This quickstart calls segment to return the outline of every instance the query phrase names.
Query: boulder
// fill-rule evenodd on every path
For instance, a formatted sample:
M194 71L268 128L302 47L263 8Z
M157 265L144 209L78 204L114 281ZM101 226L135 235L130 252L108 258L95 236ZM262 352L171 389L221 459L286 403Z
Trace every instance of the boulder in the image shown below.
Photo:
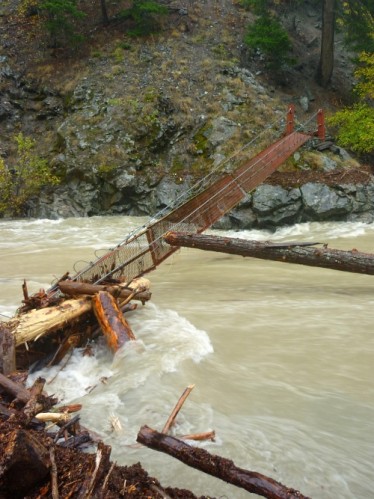
M338 219L349 214L352 210L352 202L349 196L343 191L336 190L326 185L317 183L310 182L300 187L303 202L304 214L304 218L316 220Z

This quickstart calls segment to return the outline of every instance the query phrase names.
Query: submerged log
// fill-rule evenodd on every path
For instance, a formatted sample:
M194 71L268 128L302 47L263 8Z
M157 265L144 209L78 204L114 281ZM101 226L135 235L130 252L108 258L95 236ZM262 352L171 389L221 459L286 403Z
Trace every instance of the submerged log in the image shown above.
M177 232L169 232L163 237L168 244L175 246L180 246L244 256L256 258L332 269L336 270L370 275L374 275L374 254L360 252L355 249L348 251L333 249L328 249L326 245L316 248L314 246L319 243L290 242L278 243L251 241L236 238L232 238L209 235L181 233Z
M92 298L94 312L109 346L114 353L127 341L136 339L130 327L118 306L113 296L106 291L101 291Z
M237 467L232 461L210 453L204 449L193 447L178 439L153 430L147 426L143 426L140 430L137 437L137 441L151 448L165 453L181 461L189 466L221 479L226 482L242 488L248 491L270 499L306 499L299 491L287 487L276 481L262 474Z
M69 281L63 281L58 284L61 291L65 294L70 296L87 295L94 295L100 291L106 291L116 297L123 299L125 299L132 295L132 299L140 301L143 303L151 299L151 292L147 289L139 289L139 291L134 294L134 290L132 287L112 286L98 285Z

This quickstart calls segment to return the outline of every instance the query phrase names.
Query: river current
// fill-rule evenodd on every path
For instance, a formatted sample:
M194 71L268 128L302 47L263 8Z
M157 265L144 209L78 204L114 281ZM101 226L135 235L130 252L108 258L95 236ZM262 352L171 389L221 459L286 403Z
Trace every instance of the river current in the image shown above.
M78 349L63 370L59 366L36 373L48 379L46 388L64 403L82 403L81 422L112 446L112 459L123 466L139 462L164 485L189 489L198 495L232 498L250 497L248 493L188 467L167 455L134 444L140 427L145 424L160 431L186 386L196 384L178 416L172 434L179 435L215 430L217 440L197 443L212 453L232 459L237 466L265 474L316 499L369 499L373 497L374 474L374 281L370 276L186 249L181 249L147 277L151 280L152 300L126 316L137 339L113 356L101 340L94 347L94 357L83 356ZM127 217L95 217L58 220L0 221L0 313L3 320L13 315L22 300L21 284L26 278L30 294L48 286L68 270L73 274L147 220ZM328 222L299 224L270 233L264 231L216 232L222 235L249 239L279 241L316 241L326 243L332 248L374 252L374 225Z

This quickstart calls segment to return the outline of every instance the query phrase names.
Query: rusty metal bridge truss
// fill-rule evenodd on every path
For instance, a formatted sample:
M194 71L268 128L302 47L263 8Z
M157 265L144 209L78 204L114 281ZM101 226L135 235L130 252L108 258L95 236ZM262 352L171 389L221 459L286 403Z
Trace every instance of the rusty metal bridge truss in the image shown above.
M317 122L317 130L311 133L295 131L294 118L294 107L290 106L287 114L286 129L282 137L250 160L239 167L232 172L223 174L202 191L175 209L170 209L169 213L163 215L158 219L153 219L149 223L132 233L122 242L75 275L72 280L79 282L101 283L110 280L117 279L128 282L154 269L164 260L178 249L165 243L163 237L168 231L174 230L195 233L200 233L210 227L224 215L232 209L268 177L288 158L299 148L314 136L324 140L325 134L323 111L316 112Z

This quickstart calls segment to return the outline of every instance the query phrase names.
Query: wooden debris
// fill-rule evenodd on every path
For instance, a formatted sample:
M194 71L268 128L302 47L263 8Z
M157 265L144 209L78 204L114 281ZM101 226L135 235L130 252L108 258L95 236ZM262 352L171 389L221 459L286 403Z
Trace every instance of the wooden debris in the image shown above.
M13 396L15 400L25 404L29 401L31 396L29 391L19 384L14 382L7 377L0 373L0 386L8 393Z
M181 396L178 401L162 430L162 434L167 434L170 428L173 424L177 415L179 412L188 396L191 392L195 386L194 384L187 386L186 388Z
M95 466L84 482L77 497L80 499L89 499L93 497L95 489L97 488L100 481L104 474L104 472L108 470L110 462L110 456L111 450L110 446L106 446L101 441L98 445L95 462ZM101 488L102 497L106 496L105 495L103 489Z
M61 407L56 407L56 409L58 412L65 413L71 413L80 411L82 408L82 404L68 404L70 405L59 406Z
M44 413L39 413L35 415L35 418L39 420L40 421L46 422L61 423L65 423L69 421L69 417L67 414L54 412L42 412Z
M317 243L271 243L245 240L241 239L199 234L191 234L176 232L168 232L164 238L167 243L174 246L180 246L257 258L317 267L327 268L336 270L370 275L374 275L374 254L369 254L360 252L355 249L351 251L345 251L333 249L328 249L326 245L317 248L311 247Z
M147 287L145 281L139 283L139 281L136 282L136 292L134 295L134 284L130 283L129 287L117 286L95 285L93 284L68 281L59 282L58 286L63 293L70 296L89 295L94 295L101 291L107 291L112 295L121 299L125 299L132 295L134 296L131 298L142 302L143 304L151 298L151 293Z
M51 467L50 474L51 472L52 493L52 499L59 499L58 484L57 473L57 469L55 457L55 449L53 445L50 448L50 457Z
M190 434L179 437L182 440L192 440L199 441L208 440L215 441L215 431L213 430L214 431L209 431L201 433Z
M8 443L3 454L0 459L0 495L6 491L7 495L4 497L21 497L31 489L36 484L48 475L50 466L49 453L46 447L31 433L23 429L15 429L8 438Z
M79 318L83 315L90 312L92 308L91 299L85 298L67 300L57 306L33 310L23 315L17 317L8 324L13 326L12 333L14 337L16 346L20 345L24 343L34 341L43 336L65 327L69 323Z
M113 296L106 291L100 291L99 293L95 294L92 300L94 313L101 327L103 333L111 350L115 352L128 341L136 339L130 327L118 306Z
M48 397L44 397L42 394L44 387L45 383L44 379L39 377L35 381L33 385L30 390L30 397L25 406L23 410L28 422L39 412L50 408L52 404L48 401Z
M287 487L276 481L262 474L237 467L232 461L210 453L204 449L191 446L177 438L156 431L144 425L140 430L137 437L138 442L151 448L167 454L194 468L221 479L226 482L244 489L248 491L270 499L308 499L298 491Z
M16 357L15 344L14 337L12 333L12 329L9 325L4 322L0 322L0 373L3 373L5 375L9 374L16 370Z

